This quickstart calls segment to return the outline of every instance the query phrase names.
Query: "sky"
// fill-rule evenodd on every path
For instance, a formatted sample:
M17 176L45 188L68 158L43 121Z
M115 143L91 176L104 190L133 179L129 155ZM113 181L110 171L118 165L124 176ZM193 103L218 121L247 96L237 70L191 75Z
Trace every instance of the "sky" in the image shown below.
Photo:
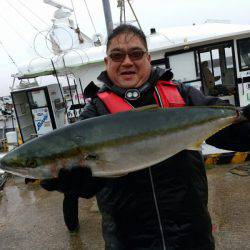
M42 34L46 34L50 28L52 19L56 8L46 4L41 0L0 0L0 96L9 95L13 80L12 74L18 73L16 65L20 65L40 56L42 49ZM207 19L226 20L234 24L250 24L250 19L249 14L250 4L250 0L153 0L130 0L143 30L147 35L152 27L158 29L166 27L180 26L204 23ZM72 3L75 10L76 19L81 31L90 37L93 37L95 31L106 36L106 29L104 16L102 6L102 0L58 0L56 1L72 8ZM117 7L117 0L110 0L111 10L114 24L119 22L119 10ZM132 18L132 13L128 7L127 10L128 19ZM94 28L89 15L85 3L86 3L94 23ZM75 16L70 17L75 21ZM19 83L16 80L15 84Z

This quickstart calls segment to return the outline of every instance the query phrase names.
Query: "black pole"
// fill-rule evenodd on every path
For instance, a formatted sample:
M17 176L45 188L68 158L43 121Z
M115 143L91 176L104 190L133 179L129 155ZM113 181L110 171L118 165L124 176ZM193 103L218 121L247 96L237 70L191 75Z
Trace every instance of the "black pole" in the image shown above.
M54 65L53 60L51 60L52 65L53 67L54 73L56 77L57 81L60 91L63 101L66 112L67 119L69 122L69 119L67 111L67 106L66 101L63 95L61 87L57 73Z
M107 32L108 36L113 30L113 24L111 12L109 0L102 0L104 13L106 25Z
M72 107L74 108L73 96L72 95L71 88L68 76L67 74L66 77L68 85L71 98ZM75 109L73 109L74 115L75 119L76 117L76 113Z
M79 113L80 115L81 109L80 103L79 94L77 88L76 80L74 79L73 79L76 90L77 97L79 106L80 108Z
M85 101L84 94L84 93L81 80L79 77L79 83L80 85L83 98Z
M11 114L12 125L13 131L15 131L14 120L13 114Z

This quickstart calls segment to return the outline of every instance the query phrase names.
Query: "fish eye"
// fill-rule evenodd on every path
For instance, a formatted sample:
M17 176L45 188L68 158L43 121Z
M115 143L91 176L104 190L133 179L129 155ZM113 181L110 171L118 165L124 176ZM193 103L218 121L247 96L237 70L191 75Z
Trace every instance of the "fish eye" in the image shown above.
M32 159L30 159L26 161L26 166L30 168L34 168L38 165L37 164L36 160Z
M85 156L85 160L97 160L98 159L98 155L94 153L90 153Z

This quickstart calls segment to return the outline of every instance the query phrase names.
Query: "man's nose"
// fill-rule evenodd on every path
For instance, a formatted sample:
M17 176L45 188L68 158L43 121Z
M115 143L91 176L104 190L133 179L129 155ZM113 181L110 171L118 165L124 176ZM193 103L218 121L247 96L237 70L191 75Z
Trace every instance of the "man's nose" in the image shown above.
M122 62L123 65L129 65L133 64L133 62L130 58L128 54L127 53L123 61Z

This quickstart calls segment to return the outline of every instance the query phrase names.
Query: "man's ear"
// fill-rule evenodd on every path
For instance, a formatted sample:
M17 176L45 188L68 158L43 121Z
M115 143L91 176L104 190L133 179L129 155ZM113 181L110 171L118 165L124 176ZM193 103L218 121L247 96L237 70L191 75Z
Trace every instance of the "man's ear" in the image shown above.
M108 62L108 58L106 56L104 59L105 66L107 70Z
M151 55L149 54L147 54L147 58L150 63L151 63Z

